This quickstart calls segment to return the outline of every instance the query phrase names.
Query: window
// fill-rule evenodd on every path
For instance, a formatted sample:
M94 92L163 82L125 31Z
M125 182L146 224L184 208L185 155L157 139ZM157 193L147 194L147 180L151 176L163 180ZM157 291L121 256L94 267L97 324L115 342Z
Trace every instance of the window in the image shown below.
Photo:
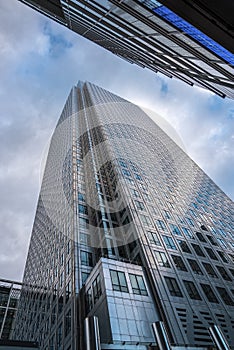
M218 278L218 277L215 271L211 265L211 264L203 262L202 265L203 263L204 268L205 268L208 275L213 278Z
M71 271L71 260L69 259L66 264L66 275L69 275Z
M183 297L182 293L177 282L175 278L165 277L164 277L169 291L172 296L181 297Z
M198 291L196 287L193 282L189 281L183 280L183 282L186 288L187 292L191 299L197 300L201 300L201 296L200 296Z
M90 252L82 251L81 252L81 264L87 266L91 266L89 267L93 266L92 259L92 254Z
M130 178L131 175L130 171L126 170L127 169L122 169L122 174L125 176L129 176Z
M152 198L148 195L150 194L144 193L143 192L143 196L146 202L152 202ZM140 187L140 186L139 185L139 187Z
M196 263L198 262L192 259L188 259L188 261L190 265L190 266L194 273L201 275L203 275L203 273L198 263Z
M81 204L78 205L79 213L85 214L88 214L87 207Z
M228 305L234 306L234 303L230 296L225 288L217 287L216 288L217 290L225 304Z
M232 280L224 267L220 266L216 266L216 267L223 278L224 279L228 281L232 281Z
M200 256L205 257L205 255L202 250L200 246L196 244L192 244L192 246L197 255Z
M125 274L126 273L118 271L112 270L110 270L110 273L112 282L113 290L117 291L126 292L128 293L128 288L126 279Z
M63 330L62 323L58 326L57 337L57 341L58 349L60 349L62 345Z
M169 224L171 232L173 233L171 234L178 235L182 236L182 235L178 227L179 226L177 226L173 224Z
M143 225L148 226L152 226L151 223L151 221L149 217L145 215L140 215L140 218L143 224Z
M201 242L205 242L206 243L207 242L203 235L201 234L203 233L197 232L196 233L196 234L198 238Z
M207 236L207 237L212 245L218 246L216 245L218 245L214 238L212 236L208 235Z
M189 209L189 211L192 216L197 217L197 213L192 209Z
M187 216L186 220L190 226L194 226L194 223L192 219L188 217Z
M165 221L160 220L156 220L156 222L158 229L160 229L164 231L166 230L166 226L164 222Z
M177 215L177 219L179 223L185 224L184 218L181 217Z
M126 183L127 181L130 185L135 186L135 183L133 179L126 177L125 176Z
M170 219L171 217L170 213L168 211L164 210L163 209L164 216L166 219Z
M164 236L164 235L162 236L165 244L168 249L172 249L177 250L174 240L170 237L168 236Z
M50 346L51 347L48 349L53 350L56 348L54 347L56 342L55 338L56 340L55 335L55 334L51 336L53 337L51 337L49 342Z
M138 183L138 187L143 191L147 191L147 190L146 186L141 183ZM150 197L145 193L144 194L146 199L148 197L146 196Z
M160 246L161 246L161 244L158 237L156 233L151 231L147 231L147 235L149 239L150 243Z
M151 213L154 215L158 215L158 212L156 208L150 205L148 205L148 209L149 208Z
M94 303L98 300L102 293L100 278L100 275L98 275L92 284L93 290Z
M130 253L132 253L137 245L137 243L133 233L132 233L129 238L129 242L128 246Z
M83 194L79 192L78 195L78 200L84 202L85 202L85 199L84 194Z
M229 270L231 273L234 278L234 269L229 268Z
M136 197L140 197L140 195L138 191L134 189L130 189L132 196Z
M205 247L205 249L207 252L210 258L214 260L218 260L218 259L213 250L210 248Z
M85 284L86 281L89 275L89 274L90 273L84 272L81 273L82 285Z
M186 253L190 253L191 255L191 251L188 245L185 241L181 240L177 240L178 243L182 251Z
M62 271L59 278L59 284L61 288L63 287L64 279L64 271Z
M139 201L135 201L136 206L138 210L145 210L145 208L143 203Z
M71 247L71 243L70 239L67 243L67 254L70 254Z
M127 215L123 222L123 225L127 225L130 221L128 216ZM107 227L111 227L109 225L109 222L106 222ZM102 222L105 223L105 221Z
M227 246L226 242L222 239L221 238L217 238L217 240L221 246L222 247L227 248Z
M134 172L137 172L138 171L137 167L132 165L131 168Z
M87 228L88 226L89 220L85 218L79 217L79 223L81 227Z
M65 337L67 337L71 330L71 310L69 310L66 315L65 318L64 327L64 331Z
M211 285L205 284L200 284L207 299L209 301L213 303L219 303L218 300L215 295L213 291L210 286Z
M184 235L191 239L193 239L193 235L190 230L190 229L183 227L182 226L182 230L184 234Z
M135 179L142 181L143 181L142 177L138 174L134 173Z
M218 254L221 258L223 262L228 263L229 262L226 254L220 251L217 251Z
M0 306L8 307L7 306L9 295L9 291L7 289L3 288L1 291L0 296ZM4 312L5 314L5 311Z
M119 163L121 167L127 168L128 167L125 161L121 160L119 160Z
M132 288L134 294L144 295L148 295L144 281L142 276L140 275L129 274L131 284Z
M155 250L155 255L159 266L164 267L170 268L170 265L167 257L165 253L164 252L156 251Z
M88 245L89 247L90 243L90 236L87 234L83 232L80 232L80 243L86 245Z
M227 236L226 232L224 230L220 228L218 230L221 235L225 237Z
M175 255L171 255L172 258L175 265L177 269L183 271L187 271L187 269L184 263L182 258L179 256Z

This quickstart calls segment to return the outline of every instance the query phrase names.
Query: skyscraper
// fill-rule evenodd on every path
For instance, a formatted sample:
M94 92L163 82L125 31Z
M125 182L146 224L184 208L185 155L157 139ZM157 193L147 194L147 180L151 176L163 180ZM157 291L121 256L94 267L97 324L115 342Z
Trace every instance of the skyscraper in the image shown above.
M194 1L181 5L181 2L172 2L168 0L162 0L187 18L186 20L166 6L155 0L99 0L95 1L73 0L66 1L54 0L45 1L33 0L19 0L53 19L131 63L138 65L163 74L170 78L175 77L190 85L195 85L206 88L222 97L234 98L234 68L234 56L228 47L234 47L231 16L232 5L228 5L226 0L222 4L214 2L209 3L210 11L207 10L207 2ZM218 41L208 34L214 34ZM226 46L229 41L231 46Z
M139 107L93 84L80 82L71 91L51 140L42 182L25 270L14 338L40 342L40 349L60 350L90 349L85 341L95 344L90 328L99 329L101 349L151 349L156 344L151 325L160 320L165 326L171 345L206 347L213 344L208 330L211 325L219 325L230 346L234 347L234 274L233 203L214 183L162 129L150 119L146 112ZM97 316L99 327L95 322Z

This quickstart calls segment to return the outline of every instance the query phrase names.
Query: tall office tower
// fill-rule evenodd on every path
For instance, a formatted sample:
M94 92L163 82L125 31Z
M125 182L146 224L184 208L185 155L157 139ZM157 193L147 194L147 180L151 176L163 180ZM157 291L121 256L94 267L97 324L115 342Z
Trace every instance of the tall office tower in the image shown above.
M98 328L94 316L98 317L101 349L130 350L154 349L155 340L151 325L163 321L171 345L206 347L213 344L208 330L211 325L219 325L230 346L234 347L234 276L233 203L166 133L139 107L93 84L80 82L71 91L55 130L49 148L24 275L23 285L14 338L38 341L42 350L96 349L93 335ZM85 333L88 344L84 345Z
M234 98L234 54L230 51L234 46L232 19L231 2L226 0L222 3L203 1L178 1L162 0L187 19L182 18L168 7L155 0L93 0L89 1L81 0L52 0L48 1L34 0L19 0L24 3L43 13L76 32L107 49L118 56L130 62L149 69L153 71L162 73L171 78L175 77L190 85L195 85L206 88L222 97ZM210 10L206 7L209 2ZM212 37L217 37L217 42Z

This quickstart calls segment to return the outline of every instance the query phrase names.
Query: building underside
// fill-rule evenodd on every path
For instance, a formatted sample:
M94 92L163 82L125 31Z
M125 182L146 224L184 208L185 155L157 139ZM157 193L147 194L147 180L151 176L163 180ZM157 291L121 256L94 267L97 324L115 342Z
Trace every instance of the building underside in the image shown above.
M173 2L168 0L161 3L155 0L104 0L90 1L82 0L76 1L70 0L66 1L52 0L48 1L26 0L19 0L88 39L101 46L129 62L162 74L179 79L190 85L196 85L207 89L223 97L234 98L234 56L230 48L234 48L233 29L230 17L232 12L227 11L234 7L225 0L222 8L224 19L220 19L216 2L212 2L214 7L207 13L207 1L201 6L201 2L195 0L192 5L187 1L185 5L183 1ZM230 42L230 47L223 45L222 38L225 43ZM168 7L162 5L168 2Z

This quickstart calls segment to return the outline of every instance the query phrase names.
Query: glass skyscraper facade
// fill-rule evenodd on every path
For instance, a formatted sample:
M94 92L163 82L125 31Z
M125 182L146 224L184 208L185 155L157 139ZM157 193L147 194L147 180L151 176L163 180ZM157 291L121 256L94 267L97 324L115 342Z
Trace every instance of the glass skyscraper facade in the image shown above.
M213 344L208 330L211 325L219 325L230 347L234 348L234 210L233 203L221 190L158 125L154 123L141 108L93 84L79 82L71 91L52 137L45 167L28 254L16 323L14 338L31 341L38 341L41 349L60 350L90 349L84 339L92 341L92 336L87 337L87 317L96 316L98 320L101 349L134 349L145 350L154 349L155 340L151 325L158 321L163 321L171 346L196 346L206 348Z
M13 332L14 326L14 322L19 300L21 288L21 283L7 280L3 279L0 279L0 340L6 340L11 338Z
M186 21L156 0L107 0L87 1L81 0L75 1L71 0L67 1L52 0L48 1L28 0L20 0L71 29L129 62L163 74L170 78L175 77L190 85L195 85L206 88L222 97L234 98L234 54L198 29L192 24Z

